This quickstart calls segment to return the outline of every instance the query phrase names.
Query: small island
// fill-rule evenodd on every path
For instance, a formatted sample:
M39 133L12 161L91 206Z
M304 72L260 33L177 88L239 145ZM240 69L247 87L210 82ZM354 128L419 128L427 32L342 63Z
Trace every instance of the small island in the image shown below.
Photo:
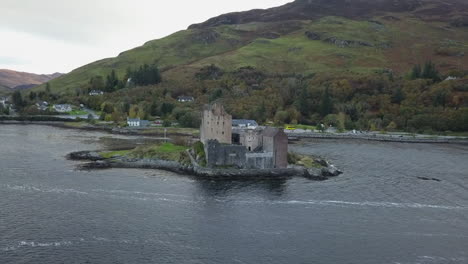
M322 159L288 152L288 138L282 129L270 127L260 127L253 121L235 121L237 126L234 130L232 116L225 112L224 107L220 104L216 103L204 107L200 131L200 139L189 146L184 146L166 142L154 145L142 146L129 150L93 152L88 151L71 153L67 157L74 160L87 160L92 162L80 165L81 169L125 168L161 169L179 173L203 177L242 178L267 178L301 176L317 180L323 180L342 174L337 168Z

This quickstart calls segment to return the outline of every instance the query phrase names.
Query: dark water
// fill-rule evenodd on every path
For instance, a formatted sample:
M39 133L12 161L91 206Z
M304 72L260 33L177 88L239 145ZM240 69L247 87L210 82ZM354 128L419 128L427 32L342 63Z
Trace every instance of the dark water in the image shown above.
M0 263L273 263L468 263L468 146L360 142L356 141L311 141L291 147L300 152L317 154L332 160L346 172L341 177L325 182L314 182L299 178L283 181L220 181L200 180L167 172L143 170L109 170L88 172L74 171L75 162L65 160L64 155L71 151L97 149L113 144L106 134L61 129L42 126L0 126ZM439 178L441 182L420 180L416 177ZM119 141L127 142L128 137L120 137Z

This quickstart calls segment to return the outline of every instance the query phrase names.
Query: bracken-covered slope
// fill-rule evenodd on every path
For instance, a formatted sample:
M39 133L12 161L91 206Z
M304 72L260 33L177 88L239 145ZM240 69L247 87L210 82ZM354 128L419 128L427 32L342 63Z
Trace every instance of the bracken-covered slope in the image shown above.
M29 73L13 71L12 70L0 69L0 85L6 87L13 89L17 87L21 88L25 86L38 85L46 82L63 75L59 73L49 74L43 74L41 75Z
M339 73L348 72L364 74L391 70L397 73L407 72L413 65L431 59L442 72L464 69L468 63L468 59L465 55L468 50L468 4L459 0L297 0L284 6L263 10L256 10L228 14L213 18L203 23L192 25L186 30L175 33L162 39L150 41L140 47L121 53L118 57L98 61L82 67L51 82L53 89L60 92L72 91L85 85L91 77L99 75L105 76L113 69L122 77L128 68L135 68L145 63L155 63L162 69L165 80L178 79L191 80L197 70L204 66L214 64L230 72L245 66L251 66L267 73Z

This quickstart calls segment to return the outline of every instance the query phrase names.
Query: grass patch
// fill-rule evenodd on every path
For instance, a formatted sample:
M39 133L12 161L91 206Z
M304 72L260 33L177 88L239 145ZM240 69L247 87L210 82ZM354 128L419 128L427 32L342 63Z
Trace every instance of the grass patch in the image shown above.
M314 157L305 155L302 155L294 153L288 153L288 163L291 165L297 165L302 166L306 168L323 168L324 166L317 162L316 161Z
M173 161L180 161L186 158L185 152L187 147L183 146L175 145L171 143L165 143L161 144L148 146L142 146L138 147L129 153L133 157L138 158L159 159Z
M119 150L121 151L116 151L102 152L98 154L102 155L100 156L107 159L112 158L118 156L127 156L130 152L131 154L131 150Z
M309 130L315 130L316 128L316 126L305 125L299 124L295 125L293 124L289 124L284 126L285 128L288 127L292 127L296 129Z

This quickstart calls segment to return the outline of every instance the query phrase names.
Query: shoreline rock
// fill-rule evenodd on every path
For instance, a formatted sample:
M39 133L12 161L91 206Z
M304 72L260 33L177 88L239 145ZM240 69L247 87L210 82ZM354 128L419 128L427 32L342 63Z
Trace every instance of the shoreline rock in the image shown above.
M284 169L215 169L207 168L191 165L183 165L175 161L170 161L154 159L137 159L121 158L105 159L96 157L97 152L87 151L81 151L68 154L67 157L72 160L87 160L91 162L78 165L78 169L87 170L99 169L122 168L145 169L155 169L168 171L180 174L188 175L205 178L218 178L241 179L278 179L296 177L304 177L308 179L319 181L323 181L342 174L335 166L331 165L327 167L321 168L308 169L300 166L296 166Z

